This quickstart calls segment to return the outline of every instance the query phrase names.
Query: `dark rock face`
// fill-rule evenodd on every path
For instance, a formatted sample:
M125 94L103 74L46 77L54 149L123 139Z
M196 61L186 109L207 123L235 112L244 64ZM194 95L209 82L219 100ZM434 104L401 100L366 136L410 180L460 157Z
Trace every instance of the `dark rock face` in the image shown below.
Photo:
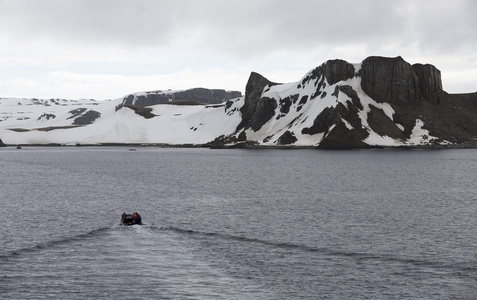
M72 115L66 119L72 119L77 117L83 113L88 109L85 108L79 108L69 111L69 115L70 114Z
M206 104L218 104L234 98L242 97L241 92L235 91L227 91L220 89L215 89L195 88L188 90L169 93L166 91L161 91L147 92L143 95L138 96L133 94L126 96L123 100L123 105L149 106L159 104L165 104L174 101L191 101Z
M276 100L270 99L262 99L261 96L266 86L270 87L277 84L270 81L261 75L255 72L252 72L247 83L244 104L240 110L242 114L242 121L237 127L237 131L238 131L244 128L252 128L256 131L260 129L274 114L274 110L277 106Z
M343 149L364 148L369 146L362 141L370 134L361 126L361 121L358 116L359 109L352 100L345 105L340 103L334 108L326 108L316 119L312 128L321 123L321 128L316 133L324 133L325 135L318 148L323 149ZM353 128L351 129L345 125L345 121L349 123ZM313 131L308 132L313 134Z
M37 120L45 119L48 120L56 118L56 115L53 114L43 113Z
M446 94L441 103L442 104L435 104L428 102L423 102L414 114L419 114L418 118L421 118L432 136L435 136L442 140L446 140L460 145L476 147L477 141L477 93L469 93L467 94ZM413 115L410 111L408 114Z
M324 66L324 71L327 82L332 85L340 81L349 79L355 77L355 69L353 65L343 60L336 59L338 60L328 60Z
M352 102L355 106L361 110L363 109L363 107L357 93L351 86L347 85L340 85L338 88L339 91L342 92L351 98Z
M302 108L308 101L308 97L309 96L305 95L303 96L302 96L297 107L297 112L299 112Z
M445 97L445 93L442 86L441 73L437 68L432 65L428 64L425 65L421 64L416 64L411 65L419 80L419 86L422 97L430 102L434 104L440 104Z
M335 124L339 122L340 116L338 112L335 108L327 107L316 117L312 126L308 128L302 128L302 134L314 135L315 134L323 133L327 134L330 127Z
M311 95L311 99L313 99L323 95L323 93L322 89L326 86L324 72L324 66L325 64L322 65L314 69L305 76L302 81L298 86L298 88L301 88L305 86L305 85L314 84L316 91Z
M362 90L372 98L378 102L386 102L397 105L413 105L421 100L419 80L412 67L409 63L405 62L401 57L392 58L378 57L367 57L362 63L360 74L362 79L361 84Z
M275 115L275 110L277 107L277 103L275 99L264 97L257 103L255 112L252 116L249 122L249 126L255 131L257 131Z
M297 140L295 136L292 132L288 131L286 131L278 140L278 144L281 145L287 145L295 143Z
M135 113L139 115L145 117L143 118L149 119L155 117L156 115L152 113L152 108L147 107L143 107L135 105L125 105L125 107L129 108L135 111Z
M98 112L93 110L90 110L85 113L74 119L73 124L82 126L83 125L87 125L91 124L102 115Z
M7 145L3 143L3 142L0 138L0 147L7 147Z
M388 136L394 139L401 139L403 140L409 137L401 130L396 126L395 122L386 116L383 111L379 109L372 105L370 105L370 110L367 117L368 122L371 129L378 134L382 136Z
M369 146L361 140L363 139L353 131L347 128L344 123L340 123L335 127L334 127L318 146L318 149L344 149L365 148L369 148Z
M417 103L422 100L428 101L434 104L440 104L447 96L442 87L441 73L435 66L428 64L415 64L411 66L400 57L393 58L379 57L368 57L363 61L362 68L360 72L362 79L362 88L372 98L379 102L386 102L398 105L411 105Z

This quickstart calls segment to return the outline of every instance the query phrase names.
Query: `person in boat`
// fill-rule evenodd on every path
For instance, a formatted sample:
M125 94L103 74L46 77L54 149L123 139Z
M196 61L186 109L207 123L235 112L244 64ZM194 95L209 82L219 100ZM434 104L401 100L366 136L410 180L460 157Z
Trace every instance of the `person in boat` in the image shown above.
M123 224L131 225L136 224L142 224L142 219L140 215L136 212L131 213L133 214L127 214L124 212L121 217L121 220Z
M132 218L135 222L137 224L141 223L141 217L137 212L133 212L132 217Z

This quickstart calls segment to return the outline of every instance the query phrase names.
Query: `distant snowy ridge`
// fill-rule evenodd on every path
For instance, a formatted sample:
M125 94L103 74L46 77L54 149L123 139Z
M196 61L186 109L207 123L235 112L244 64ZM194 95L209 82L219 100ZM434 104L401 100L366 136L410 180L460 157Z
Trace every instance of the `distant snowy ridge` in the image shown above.
M330 60L312 70L297 82L282 84L271 82L259 74L252 72L247 84L245 96L232 92L221 90L193 89L184 91L157 91L131 94L119 99L107 101L52 99L48 100L28 99L0 99L0 137L6 145L51 144L71 145L130 144L191 145L217 147L313 147L329 149L340 149L391 146L425 146L438 147L452 145L474 147L477 143L477 94L453 95L443 92L439 70L430 65L410 65L401 58L368 57L359 64L351 64L342 60ZM221 103L194 105L188 102L210 103L208 97L212 103L222 99ZM186 97L194 97L200 101L191 100Z
M162 91L164 90L135 93L128 95L123 98L123 105L131 104L141 106L147 106L159 104L165 104L180 101L195 102L205 104L216 104L224 102L231 99L241 97L241 93L237 91L229 91L218 89L192 88L194 89L182 90L176 90L174 91L170 90Z

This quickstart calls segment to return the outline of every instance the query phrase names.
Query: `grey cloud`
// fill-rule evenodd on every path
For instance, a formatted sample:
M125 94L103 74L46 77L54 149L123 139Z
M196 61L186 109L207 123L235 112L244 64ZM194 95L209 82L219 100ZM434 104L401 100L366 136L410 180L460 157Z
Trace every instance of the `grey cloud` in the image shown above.
M179 46L192 50L199 49L216 51L243 58L266 56L273 52L288 51L306 52L316 47L335 47L344 45L361 44L369 51L374 53L392 43L404 46L410 44L416 44L425 51L436 52L442 51L451 53L465 47L475 48L477 43L475 31L477 25L475 15L477 6L475 1L431 1L398 1L369 0L357 1L352 0L332 1L244 0L240 1L186 0L163 1L143 0L49 0L35 1L17 0L0 2L0 35L7 35L14 39L44 40L54 44L79 44L106 45L125 47L156 47Z
M435 53L446 54L458 53L461 50L477 50L477 18L475 18L477 11L477 2L473 1L439 1L432 5L419 7L417 13L414 17L416 24L416 32L417 30L416 40L420 45L421 49Z

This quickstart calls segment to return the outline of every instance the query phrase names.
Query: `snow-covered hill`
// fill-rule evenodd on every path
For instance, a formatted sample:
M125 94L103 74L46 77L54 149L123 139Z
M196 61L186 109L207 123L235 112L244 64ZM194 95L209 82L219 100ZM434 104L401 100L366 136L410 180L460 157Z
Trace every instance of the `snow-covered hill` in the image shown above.
M116 110L122 103L123 99L107 101L81 100L76 101L60 100L2 99L0 101L0 137L5 144L62 144L66 145L85 144L128 143L151 144L169 144L173 145L188 144L202 144L212 141L218 136L232 133L240 120L238 109L244 99L235 99L226 112L225 104L217 105L175 105L165 104L152 106L152 113L156 116L148 120L126 106ZM88 113L97 116L90 124L80 121Z
M282 84L273 83L257 73L252 73L246 87L246 96L232 99L217 105L191 105L159 104L143 107L136 101L126 104L125 99L137 99L144 93L110 101L50 99L10 99L0 98L0 138L6 145L47 144L77 145L122 143L127 144L207 145L215 147L258 145L262 146L344 148L383 146L401 146L461 144L474 145L477 129L475 103L477 94L449 95L442 90L439 71L430 65L410 65L400 58L381 58L371 57L358 64L351 64L341 60L329 61L312 70L297 82Z

